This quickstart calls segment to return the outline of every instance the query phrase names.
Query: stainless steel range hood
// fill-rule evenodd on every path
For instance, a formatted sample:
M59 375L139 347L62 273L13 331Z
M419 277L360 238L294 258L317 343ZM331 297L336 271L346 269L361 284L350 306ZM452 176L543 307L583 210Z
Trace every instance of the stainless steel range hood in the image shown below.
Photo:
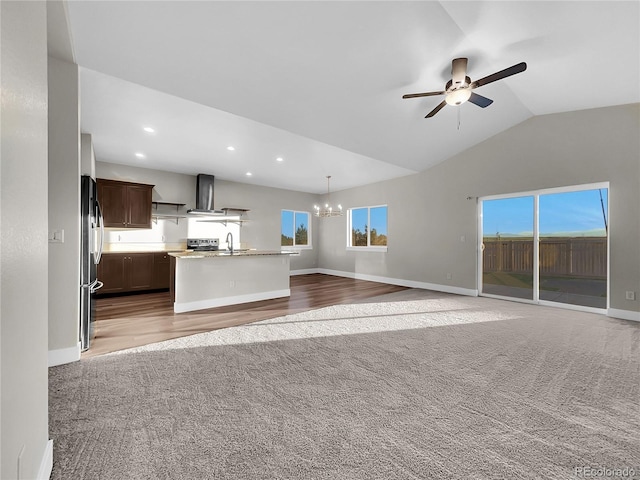
M187 213L191 215L212 216L216 216L225 215L226 212L222 210L214 210L214 176L205 174L197 174L196 193L196 208L187 211Z

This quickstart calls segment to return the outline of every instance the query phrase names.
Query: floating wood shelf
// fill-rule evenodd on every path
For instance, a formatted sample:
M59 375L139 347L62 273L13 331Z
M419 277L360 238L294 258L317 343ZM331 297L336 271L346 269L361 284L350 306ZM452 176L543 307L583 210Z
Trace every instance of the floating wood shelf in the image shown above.
M187 205L184 203L167 202L161 201L152 201L152 204L156 205L156 207L159 205L167 205L176 206L177 208Z
M245 213L251 211L248 209L240 208L228 207L224 207L220 210L227 212L239 212L241 215Z
M187 216L179 213L180 208L185 206L185 203L168 202L160 201L152 201L152 205L155 207L155 211L152 214L152 218L156 224L159 219L170 219L175 220L176 224L178 224L180 218L185 218ZM158 206L171 206L176 208L176 214L166 213L158 213Z
M228 215L242 217L245 213L250 211L249 209L232 207L224 207L219 209L219 210L224 212L224 216L220 216L219 218L211 218L196 220L200 222L221 223L225 226L229 223L233 223L241 226L245 223L249 221L248 219L234 218L227 218Z

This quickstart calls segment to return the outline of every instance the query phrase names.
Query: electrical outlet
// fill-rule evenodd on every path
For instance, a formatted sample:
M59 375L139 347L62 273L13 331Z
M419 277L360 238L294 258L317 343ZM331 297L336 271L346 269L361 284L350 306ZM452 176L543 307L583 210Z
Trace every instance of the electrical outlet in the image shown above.
M452 279L452 275L451 273L447 273L446 276L447 279L450 280Z
M626 297L625 295L626 300L635 300L635 292L633 291L626 291Z
M460 242L466 242L466 237L465 235L461 235L460 238Z
M235 288L235 282L234 280L230 280L230 288Z

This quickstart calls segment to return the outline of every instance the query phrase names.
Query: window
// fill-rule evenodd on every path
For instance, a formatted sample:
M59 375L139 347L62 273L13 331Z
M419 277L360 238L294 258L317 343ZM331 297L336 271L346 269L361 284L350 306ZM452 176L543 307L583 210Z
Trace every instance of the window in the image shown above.
M365 249L383 251L387 251L387 205L382 206L354 208L348 210L348 223L349 235L347 249Z
M287 246L301 248L311 248L311 236L310 213L288 210L282 210L281 215L281 246Z

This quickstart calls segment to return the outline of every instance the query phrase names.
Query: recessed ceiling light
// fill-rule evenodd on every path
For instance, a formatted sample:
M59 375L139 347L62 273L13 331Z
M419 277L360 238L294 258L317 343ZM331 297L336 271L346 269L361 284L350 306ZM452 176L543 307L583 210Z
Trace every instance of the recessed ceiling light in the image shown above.
M279 162L283 162L284 159L281 157L279 157L275 159L277 160L275 161Z
M229 146L228 145L227 150L232 151L236 150L235 149L233 146Z
M246 172L246 176L252 176L252 173L250 172Z
M134 155L138 158L142 159L146 157L145 154L139 152L135 153L136 154Z
M148 133L155 133L155 129L151 127L144 127L143 130Z

